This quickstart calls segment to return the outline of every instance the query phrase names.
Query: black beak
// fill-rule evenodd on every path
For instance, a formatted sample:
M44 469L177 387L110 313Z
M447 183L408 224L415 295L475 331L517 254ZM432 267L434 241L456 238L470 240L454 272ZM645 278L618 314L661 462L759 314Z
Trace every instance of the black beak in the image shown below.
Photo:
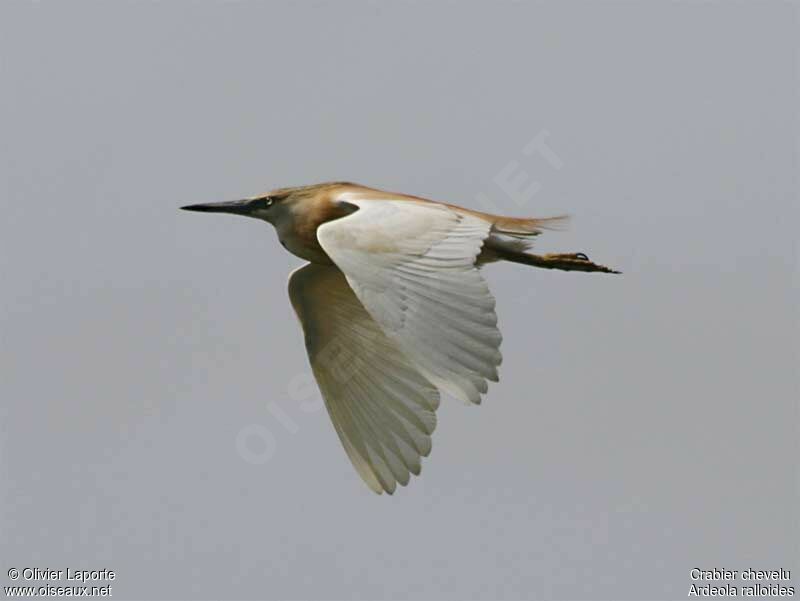
M190 205L179 207L183 210L200 212L221 213L227 213L247 216L251 214L253 210L253 199L246 199L244 200Z

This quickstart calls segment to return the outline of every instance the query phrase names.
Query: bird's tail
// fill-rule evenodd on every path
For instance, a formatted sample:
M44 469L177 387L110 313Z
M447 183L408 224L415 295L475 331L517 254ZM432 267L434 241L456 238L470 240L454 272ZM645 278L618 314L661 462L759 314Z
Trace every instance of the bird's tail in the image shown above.
M492 228L493 232L514 237L524 237L535 236L541 234L543 230L560 230L565 229L570 217L565 215L543 218L521 218L498 216L492 215L493 226Z

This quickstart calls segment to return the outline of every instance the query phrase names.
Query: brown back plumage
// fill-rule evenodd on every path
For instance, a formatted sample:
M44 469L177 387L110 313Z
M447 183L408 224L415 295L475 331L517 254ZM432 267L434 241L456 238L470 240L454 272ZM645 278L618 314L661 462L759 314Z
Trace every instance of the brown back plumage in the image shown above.
M445 205L457 212L471 215L482 219L492 224L494 233L518 237L526 237L539 235L543 230L555 230L562 229L568 221L568 216L559 216L540 218L509 217L479 211L444 202L437 201L413 195L385 191L350 182L340 181L279 189L270 194L294 198L309 197L331 197L340 192L354 192L369 195L372 199L404 200ZM318 223L343 216L333 210L324 220Z

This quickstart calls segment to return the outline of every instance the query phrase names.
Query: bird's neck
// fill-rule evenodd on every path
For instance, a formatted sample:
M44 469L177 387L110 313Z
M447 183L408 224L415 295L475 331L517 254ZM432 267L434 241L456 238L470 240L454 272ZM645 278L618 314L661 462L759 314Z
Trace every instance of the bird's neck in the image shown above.
M320 198L309 197L298 199L281 207L273 222L282 245L290 252L299 257L315 263L328 264L332 262L320 245L316 236L318 227L327 222L348 215L349 211L344 210L336 204Z

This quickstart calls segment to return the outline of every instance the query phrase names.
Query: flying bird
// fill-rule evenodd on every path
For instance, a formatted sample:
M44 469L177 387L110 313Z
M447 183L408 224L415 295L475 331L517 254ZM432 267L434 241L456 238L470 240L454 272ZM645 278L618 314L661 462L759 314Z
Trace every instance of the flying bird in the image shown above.
M490 262L507 261L547 269L612 273L620 273L591 261L584 253L538 255L528 252L533 238L543 230L557 228L566 218L514 218L490 214L409 195L387 192L343 181L280 189L244 200L180 207L189 211L238 214L263 220L273 225L284 249L310 262L289 275L289 298L302 326L309 360L328 412L347 455L364 482L376 493L393 493L398 483L405 486L421 469L421 458L429 455L441 393L447 393L468 403L479 404L491 381L498 381L501 335L497 327L495 301L478 268Z

